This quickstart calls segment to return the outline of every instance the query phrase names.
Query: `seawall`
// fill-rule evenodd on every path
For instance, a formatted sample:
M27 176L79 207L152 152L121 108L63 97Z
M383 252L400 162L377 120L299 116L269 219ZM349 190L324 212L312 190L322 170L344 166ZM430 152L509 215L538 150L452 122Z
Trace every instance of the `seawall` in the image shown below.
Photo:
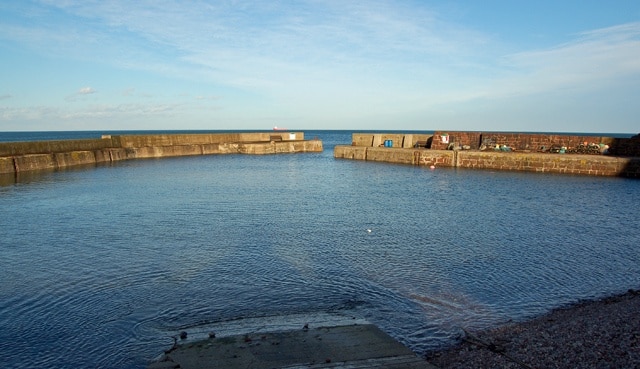
M505 146L517 151L547 151L553 148L566 148L568 152L577 151L579 147L591 145L608 146L607 153L612 155L621 156L640 157L640 134L630 138L619 138L604 136L595 136L559 134L517 133L511 132L505 133L501 132L435 131L433 137L428 148L444 150L450 148L459 148L466 147L473 149L491 148L497 146Z
M535 172L601 176L621 176L633 178L640 178L640 157L628 157L608 155L564 154L544 152L522 151L511 151L507 152L494 150L484 151L470 149L466 150L443 150L424 148L425 143L435 141L431 135L373 134L353 134L352 146L340 145L334 148L334 158L386 162L404 164L441 167ZM391 146L384 146L385 140ZM417 143L421 147L414 147Z
M22 142L0 142L0 174L7 174L41 170L52 170L81 165L87 165L135 159L218 154L231 154L235 153L261 155L266 154L310 152L323 152L322 142L317 139L305 140L303 132L260 132L254 133L188 134L131 135L105 136L99 139L69 140Z

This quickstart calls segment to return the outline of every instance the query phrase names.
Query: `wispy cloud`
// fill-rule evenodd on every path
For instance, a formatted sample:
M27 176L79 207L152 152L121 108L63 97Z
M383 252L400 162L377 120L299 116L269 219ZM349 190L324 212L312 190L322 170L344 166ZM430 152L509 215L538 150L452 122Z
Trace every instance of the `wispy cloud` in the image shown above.
M21 108L0 108L0 121L11 122L9 121L25 122L36 121L40 122L53 121L62 124L85 119L98 120L102 120L112 118L124 119L124 122L129 123L134 120L146 117L175 117L175 115L182 115L186 113L188 108L180 104L98 104L92 105L78 109L73 109L60 107L42 106L32 106Z
M365 3L339 0L196 2L153 1L38 0L11 7L18 22L9 17L0 21L0 37L57 59L79 61L88 66L99 65L117 77L100 86L100 93L88 85L65 97L68 102L83 101L61 116L109 116L159 111L169 114L191 104L203 109L221 108L231 116L244 118L247 111L264 116L274 113L318 121L333 120L339 114L344 121L369 121L371 116L427 116L435 110L460 109L492 108L498 111L510 100L546 95L599 93L603 87L628 86L638 81L640 71L640 23L631 23L574 34L574 40L543 49L524 49L523 45L502 43L499 34L491 34L452 21L423 2L374 0ZM142 80L129 80L131 69L144 76ZM119 92L111 94L101 86L113 86ZM93 110L86 110L86 103L94 103Z
M32 106L28 107L10 107L0 108L0 121L7 122L15 121L18 122L30 121L34 120L41 121L51 117L59 116L60 109L49 106Z
M220 99L220 96L200 95L194 97L198 100L204 100L215 101Z
M59 118L66 119L106 118L115 117L120 117L125 116L130 118L135 117L162 115L171 115L181 109L181 104L101 104L99 105L93 105L81 110L77 110L61 113Z
M90 87L83 87L78 90L77 94L82 95L87 95L96 93L96 91L94 88Z
M5 95L0 95L0 100L5 100L9 99L13 97L11 94L3 94Z
M574 41L546 50L537 50L522 52L505 57L505 68L509 70L518 72L517 77L506 81L502 87L506 93L520 94L525 93L535 93L560 89L589 89L598 88L605 84L622 81L632 76L640 76L640 23L631 23L623 25L586 32L578 36Z
M91 48L95 57L123 66L195 78L207 77L209 81L244 88L268 89L302 79L324 80L328 77L345 78L351 74L375 73L392 68L431 66L444 59L457 64L457 57L468 55L487 43L487 36L441 20L426 8L417 8L393 2L374 1L363 4L339 1L317 2L262 2L203 4L186 5L170 2L149 3L125 2L43 1L50 6L58 8L79 20L60 28L56 22L44 22L13 32L31 43L49 39L61 53L78 54L74 50ZM103 27L85 28L86 20ZM109 53L109 58L102 58L103 53Z
M133 96L135 93L136 88L130 87L122 91L122 95L125 96Z
M67 96L65 99L67 101L75 101L80 97L97 93L97 92L94 88L90 87L83 87L79 89L79 90L72 94Z
M128 129L133 124L150 124L149 129L153 129L157 123L175 122L177 116L187 121L194 120L210 119L211 112L218 110L219 106L208 103L198 104L196 99L190 99L197 103L175 102L116 103L102 103L85 105L78 107L70 104L61 106L35 105L23 107L0 107L0 123L4 124L14 122L24 122L39 123L54 122L63 126L71 126L78 123L91 122L98 124L102 122L107 122L104 126L113 129Z

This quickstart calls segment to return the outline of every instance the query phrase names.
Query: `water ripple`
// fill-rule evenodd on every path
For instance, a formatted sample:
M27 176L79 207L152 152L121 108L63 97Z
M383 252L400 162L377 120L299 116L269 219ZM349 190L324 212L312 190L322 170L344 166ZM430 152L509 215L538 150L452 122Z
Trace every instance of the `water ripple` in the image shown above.
M635 205L640 203L640 182L627 180L449 170L433 171L406 166L334 160L329 152L320 154L259 157L237 156L182 158L129 162L107 167L48 174L45 180L19 184L0 192L0 206L11 216L0 219L3 236L0 240L0 360L16 368L98 367L141 368L173 343L172 336L184 328L204 334L211 327L250 326L261 320L284 325L283 316L305 319L310 315L329 314L371 321L420 354L451 342L463 328L481 328L537 315L559 305L640 287L640 236Z

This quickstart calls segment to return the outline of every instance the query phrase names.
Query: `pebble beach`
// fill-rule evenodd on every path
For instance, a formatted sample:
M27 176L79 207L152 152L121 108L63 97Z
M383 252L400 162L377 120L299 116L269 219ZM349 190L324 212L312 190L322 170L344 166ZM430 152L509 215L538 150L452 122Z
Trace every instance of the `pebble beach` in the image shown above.
M462 333L459 344L446 350L430 354L427 358L428 362L442 369L467 368L512 368L516 369L529 368L543 369L548 368L640 368L640 290L629 290L627 293L594 301L581 302L568 307L556 309L547 314L526 322L511 323L487 331Z

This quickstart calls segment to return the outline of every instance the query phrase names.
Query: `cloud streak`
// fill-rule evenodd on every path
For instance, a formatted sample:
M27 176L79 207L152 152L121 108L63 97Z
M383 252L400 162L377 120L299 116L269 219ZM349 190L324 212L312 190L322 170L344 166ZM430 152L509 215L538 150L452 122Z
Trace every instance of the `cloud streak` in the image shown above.
M640 23L630 23L622 25L583 33L575 41L549 49L529 51L510 55L505 58L507 68L520 71L520 75L504 85L505 93L535 93L560 89L594 89L603 85L621 81L631 77L640 75L640 59L636 56L640 55Z
M79 89L77 93L79 95L87 95L96 93L96 91L94 88L90 87L83 87Z
M93 117L111 117L121 115L134 115L141 116L145 115L162 114L178 110L180 104L155 104L151 105L133 104L103 105L92 105L80 110L73 110L58 108L53 108L46 106L32 106L25 108L6 108L2 110L2 118L8 120L18 117L25 120L52 119L88 118Z
M112 62L137 68L161 70L182 75L193 75L193 68L217 82L243 88L250 87L253 80L257 88L277 85L289 75L325 78L332 75L339 77L363 70L374 73L380 69L387 69L395 66L429 64L442 59L454 59L459 55L467 55L488 42L483 34L440 21L435 14L425 10L417 11L399 4L382 1L360 4L340 2L300 2L295 4L274 2L249 2L245 7L237 4L190 6L168 2L154 2L150 4L135 2L67 2L45 2L78 18L78 22L59 31L48 29L40 31L31 29L22 30L23 40L44 40L52 30L52 43L65 52L73 52L71 44L64 47L62 40L74 40L73 45L87 47L97 44L108 50L110 55L121 55ZM104 26L101 30L81 28L88 18ZM159 52L168 59L158 60L154 54ZM83 40L76 39L83 34L88 36Z
M318 9L304 2L294 5L275 2L258 2L245 5L210 5L200 8L167 2L149 4L108 2L68 2L61 7L77 16L100 20L110 28L125 29L158 47L167 48L174 58L164 62L157 60L155 69L184 76L199 74L217 83L243 89L272 90L288 85L322 84L334 80L353 80L355 84L369 84L369 89L373 78L416 81L448 90L453 86L465 89L456 100L465 95L508 96L542 92L562 88L581 88L638 73L638 23L629 24L581 33L574 41L545 50L524 51L504 56L493 54L492 41L487 35L440 20L437 14L424 10L420 11L384 2L374 2L366 5L340 2L326 2ZM123 54L134 58L123 62L141 68L145 68L131 51ZM469 57L488 60L487 65L470 64L465 61ZM494 81L481 76L488 68L497 77ZM479 87L465 84L479 81ZM483 92L487 84L496 86Z
M255 122L266 116L300 117L314 123L331 120L340 115L343 122L370 121L371 116L405 117L430 116L436 111L470 109L486 104L483 110L498 110L502 104L544 95L576 97L602 94L603 89L627 88L637 93L637 87L629 87L640 77L640 23L628 23L576 33L571 40L545 48L523 49L521 45L507 43L498 35L450 21L449 17L419 2L374 0L366 3L338 1L269 1L175 3L171 1L64 1L42 0L26 5L4 5L19 18L0 21L0 37L56 58L83 62L89 65L106 65L129 76L138 73L157 81L142 87L132 80L121 81L110 95L105 82L95 84L100 90L87 86L66 97L67 102L95 102L96 116L107 117L115 114L135 114L134 110L124 109L119 113L117 107L135 101L140 111L155 111L155 107L167 105L179 110L186 99L169 97L183 93L194 97L205 111L213 101L219 114L239 119L250 116ZM90 114L82 104L76 104L79 111L59 114L60 120ZM174 94L175 86L190 86Z
M67 96L65 99L66 101L71 102L76 101L80 98L84 96L91 95L97 93L97 92L94 88L90 87L83 87L79 89L79 90L72 94Z

